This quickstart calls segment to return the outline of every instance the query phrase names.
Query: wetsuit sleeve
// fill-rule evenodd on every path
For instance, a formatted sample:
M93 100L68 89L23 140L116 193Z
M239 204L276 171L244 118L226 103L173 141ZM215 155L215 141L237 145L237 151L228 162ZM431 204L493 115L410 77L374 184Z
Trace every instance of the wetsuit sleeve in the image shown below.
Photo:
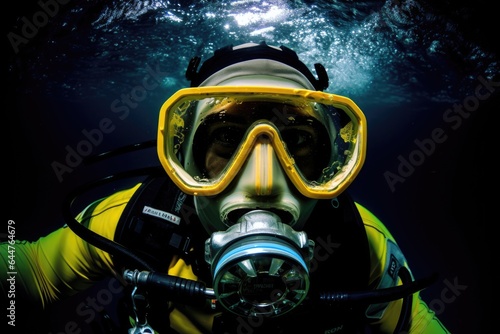
M13 246L6 242L0 243L0 273L2 292L4 297L9 288L8 272L15 272L16 298L25 299L36 307L45 307L50 303L83 290L93 285L97 281L113 274L113 261L109 254L100 250L81 239L69 227L65 226L33 242L17 241ZM90 206L76 218L92 230L109 239L113 239L114 233L120 216L126 204L138 186L130 190L119 192ZM15 256L15 266L14 270L9 269L8 256L9 252ZM82 221L82 217L87 217L86 221ZM89 208L93 208L92 212L88 212Z
M406 267L411 274L408 264L396 242L391 234L379 219L363 206L356 204L362 217L370 246L370 260L371 264L370 279L370 286L377 288L385 288L401 284L401 280L395 274L394 268ZM421 333L434 334L449 333L434 313L420 297L418 292L413 295L410 325L409 333ZM397 325L399 318L402 305L402 300L398 300L389 303L372 305L367 310L366 316L371 319L380 332L385 333L393 333Z

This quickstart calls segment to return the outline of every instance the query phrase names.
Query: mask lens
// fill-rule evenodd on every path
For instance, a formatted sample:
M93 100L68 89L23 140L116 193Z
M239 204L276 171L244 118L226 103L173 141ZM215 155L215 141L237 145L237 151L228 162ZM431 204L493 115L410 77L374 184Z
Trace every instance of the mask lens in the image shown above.
M239 102L235 101L218 110L210 112L200 123L194 136L193 145L193 155L196 166L207 179L214 179L220 177L233 158L235 154L249 135L249 131L256 125L260 123L270 123L276 128L289 157L294 160L302 176L309 181L316 181L319 177L326 164L331 151L328 132L325 126L311 115L300 108L289 104L272 102Z

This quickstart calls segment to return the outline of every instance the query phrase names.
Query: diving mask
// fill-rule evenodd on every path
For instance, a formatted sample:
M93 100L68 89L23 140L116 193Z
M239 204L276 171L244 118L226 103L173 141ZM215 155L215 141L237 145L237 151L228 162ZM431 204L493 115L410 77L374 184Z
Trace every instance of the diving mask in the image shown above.
M269 153L258 155L263 159L253 173L261 174L256 178L263 194L272 187L272 180L266 172L273 168L273 161L277 161L290 181L303 196L314 199L333 198L342 192L354 179L359 172L365 159L366 143L366 119L359 107L351 100L343 96L305 89L277 87L235 86L204 86L204 87L180 89L164 103L160 111L158 134L158 153L161 163L169 176L184 193L197 196L214 196L224 191L238 174L255 148L263 143Z

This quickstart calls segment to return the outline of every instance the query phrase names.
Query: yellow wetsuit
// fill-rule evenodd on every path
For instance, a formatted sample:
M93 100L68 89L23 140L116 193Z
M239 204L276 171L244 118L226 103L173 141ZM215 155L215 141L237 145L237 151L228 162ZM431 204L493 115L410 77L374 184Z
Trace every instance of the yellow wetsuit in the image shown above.
M16 292L28 295L34 305L44 307L53 302L86 289L104 277L117 274L114 269L113 260L109 254L91 245L80 238L69 228L65 226L34 242L16 241L15 245L7 242L0 243L1 258L0 263L0 274L2 285L2 295L6 296L8 289L7 273L11 271L9 267L9 251L15 250L16 276ZM387 264L386 255L389 247L397 247L396 242L381 221L363 206L356 204L363 220L369 244L371 266L369 283L383 282L383 278ZM100 202L92 212L88 227L106 238L113 239L118 220L131 197L140 185L133 188L115 193ZM213 314L205 313L190 307L183 307L174 310L169 314L171 327L180 333L201 333L200 329L209 332L212 326ZM428 333L432 334L449 333L424 302L420 299L419 294L415 292L412 308L410 333ZM374 328L381 333L392 333L397 324L402 301L398 300L388 304L384 310L379 310L372 315ZM174 256L168 274L191 279L197 279L190 267L181 259ZM377 287L385 287L381 283ZM77 218L81 219L83 213Z

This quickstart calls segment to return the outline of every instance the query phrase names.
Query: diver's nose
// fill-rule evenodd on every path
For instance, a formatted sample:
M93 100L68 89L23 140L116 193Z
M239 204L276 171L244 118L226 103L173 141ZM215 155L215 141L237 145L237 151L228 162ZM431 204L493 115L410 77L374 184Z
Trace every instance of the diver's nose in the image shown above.
M239 176L238 185L239 188L250 194L261 196L270 196L282 192L287 187L286 182L286 177L272 146L270 139L266 136L259 136L253 149Z

